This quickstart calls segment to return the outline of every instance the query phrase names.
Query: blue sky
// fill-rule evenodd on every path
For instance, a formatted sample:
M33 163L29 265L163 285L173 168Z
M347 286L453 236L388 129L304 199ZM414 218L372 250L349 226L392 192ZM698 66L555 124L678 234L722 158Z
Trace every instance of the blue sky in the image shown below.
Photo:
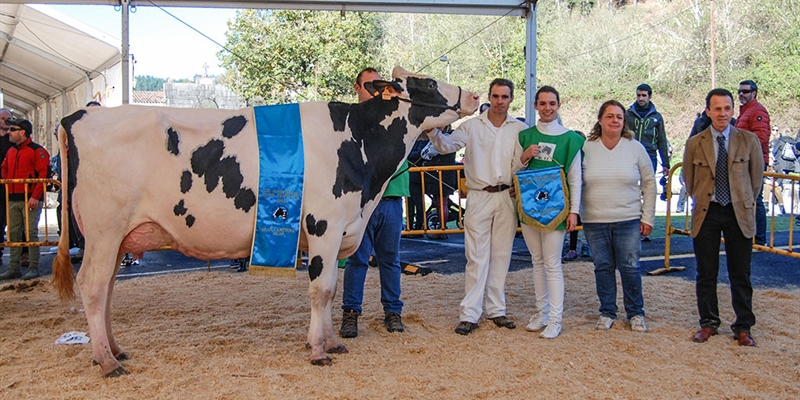
M224 72L218 65L216 54L221 48L217 45L158 8L140 6L130 16L130 50L136 61L134 68L134 75L151 75L162 78L191 78L196 74L202 74L204 70L203 65L207 63L209 75L218 75ZM165 9L188 24L221 44L225 43L225 33L227 29L227 21L235 18L236 9L210 9L174 7ZM51 5L52 8L119 40L121 36L121 12L114 10L114 6L77 6Z

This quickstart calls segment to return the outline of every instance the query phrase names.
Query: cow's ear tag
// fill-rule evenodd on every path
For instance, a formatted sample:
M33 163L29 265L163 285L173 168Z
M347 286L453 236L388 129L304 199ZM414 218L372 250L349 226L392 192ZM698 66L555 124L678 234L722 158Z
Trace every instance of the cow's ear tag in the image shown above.
M388 87L386 87L382 93L382 99L385 100L389 100L393 97L392 96L391 92Z

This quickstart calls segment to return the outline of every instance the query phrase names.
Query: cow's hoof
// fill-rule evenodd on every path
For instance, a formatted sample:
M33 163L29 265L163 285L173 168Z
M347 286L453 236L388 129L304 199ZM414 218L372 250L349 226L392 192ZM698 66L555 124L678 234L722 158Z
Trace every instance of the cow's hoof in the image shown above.
M104 378L114 378L126 375L129 375L129 372L121 366L117 368L108 373L104 374Z
M333 364L331 359L327 356L321 359L311 360L312 365L321 366L330 366Z
M345 346L340 344L340 345L331 348L326 350L326 353L335 354L344 354L349 353L349 352Z
M129 356L125 353L123 352L118 355L114 357L119 361L128 360L129 358ZM100 364L95 360L92 360L93 367Z

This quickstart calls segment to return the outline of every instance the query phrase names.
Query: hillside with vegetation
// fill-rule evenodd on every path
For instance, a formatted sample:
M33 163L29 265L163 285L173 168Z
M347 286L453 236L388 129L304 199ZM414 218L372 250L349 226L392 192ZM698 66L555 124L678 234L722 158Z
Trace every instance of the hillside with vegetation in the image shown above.
M275 103L324 99L353 101L352 82L355 73L364 66L375 66L386 76L394 64L444 80L449 78L452 83L486 94L488 84L494 77L505 77L518 84L513 114L524 115L525 59L525 19L517 17L418 14L389 14L262 10L240 12L235 20L229 22L226 49L219 53L221 64L227 68L226 81L233 89L255 103ZM565 126L586 131L592 128L599 104L611 97L631 105L637 84L648 83L654 88L653 101L664 117L667 131L677 158L680 154L694 118L704 105L704 96L711 88L711 0L673 0L625 1L549 0L538 2L537 85L554 85L562 94L562 116ZM714 24L716 71L716 86L735 91L740 80L753 79L759 84L759 99L771 113L773 125L796 132L800 129L800 12L799 0L716 0Z

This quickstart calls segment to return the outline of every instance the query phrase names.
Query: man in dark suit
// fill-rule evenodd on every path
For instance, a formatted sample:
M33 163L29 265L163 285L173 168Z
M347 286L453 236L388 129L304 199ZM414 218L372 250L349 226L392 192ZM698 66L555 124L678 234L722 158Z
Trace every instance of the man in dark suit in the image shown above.
M706 112L712 121L711 126L687 140L682 169L687 192L694 200L691 232L697 264L696 294L701 328L693 337L694 342L704 342L717 333L720 323L716 288L720 263L719 252L721 234L725 239L725 250L733 304L736 320L731 326L735 338L740 346L755 346L755 342L750 333L750 328L756 323L752 308L752 287L750 277L751 269L752 239L756 229L754 204L761 188L764 166L759 139L754 133L735 128L730 123L734 110L732 93L724 89L714 89L706 96Z

